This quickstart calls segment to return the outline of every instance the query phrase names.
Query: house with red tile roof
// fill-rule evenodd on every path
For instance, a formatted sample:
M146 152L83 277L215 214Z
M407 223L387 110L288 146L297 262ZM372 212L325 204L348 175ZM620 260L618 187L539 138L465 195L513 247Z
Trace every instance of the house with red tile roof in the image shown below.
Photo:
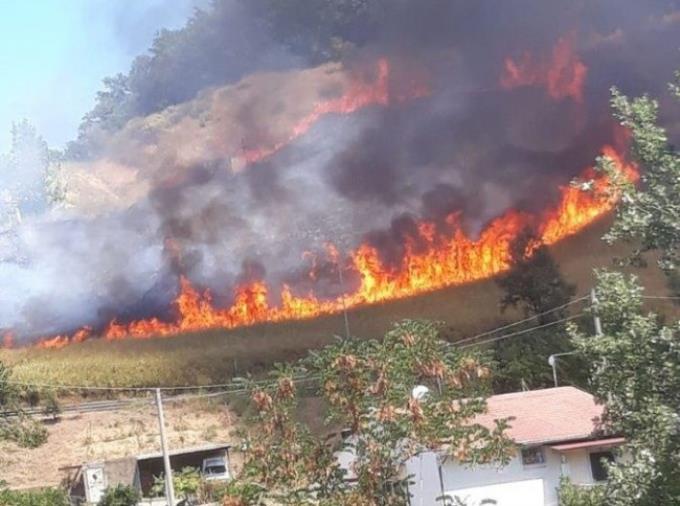
M517 446L516 454L508 465L501 468L490 466L466 467L454 461L432 453L421 454L407 463L406 470L414 478L411 487L411 506L434 506L442 503L437 497L448 497L456 504L455 497L468 506L556 506L558 502L557 489L562 476L569 477L574 484L592 486L606 479L606 469L602 461L617 458L613 450L624 442L623 438L605 434L599 425L603 409L589 393L574 387L563 387L496 395L488 398L488 412L477 419L479 423L490 426L497 419L510 418L510 427L507 434Z

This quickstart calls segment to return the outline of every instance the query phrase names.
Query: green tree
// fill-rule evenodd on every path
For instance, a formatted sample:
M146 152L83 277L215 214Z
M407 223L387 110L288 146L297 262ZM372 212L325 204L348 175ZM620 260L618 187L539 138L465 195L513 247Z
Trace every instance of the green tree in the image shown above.
M127 485L119 484L114 487L108 487L104 493L103 497L99 501L98 506L136 506L141 497L140 493L134 488Z
M625 96L618 89L612 88L612 102L615 118L632 133L632 155L642 169L640 184L636 186L617 173L612 161L606 158L599 159L598 168L606 173L615 183L613 191L619 192L621 196L617 209L615 222L605 238L609 243L623 238L636 246L630 260L640 261L642 253L653 250L660 252L659 266L666 272L676 271L680 261L678 249L680 243L680 154L669 142L665 129L658 124L659 103L648 96L631 99ZM680 100L680 70L675 74L675 82L669 85L671 93Z
M276 40L283 43L292 51L315 63L335 59L343 53L343 47L365 44L374 37L380 16L386 6L382 0L291 0L284 2L273 0L250 0L250 7L257 17L263 20L268 31L273 34Z
M610 478L605 490L608 506L643 506L680 504L680 321L668 326L660 324L660 318L652 313L644 314L642 304L642 288L637 284L634 276L628 277L616 272L598 271L597 276L597 311L602 321L604 335L591 337L572 329L575 344L589 365L593 393L605 406L603 427L613 433L625 435L627 441L624 448L631 458L621 461L609 469Z
M42 210L46 204L45 193L45 181L49 159L49 152L47 144L32 125L26 119L12 124L11 143L9 152L0 158L0 187L11 196L21 214L34 213Z
M489 391L489 369L477 356L461 352L438 338L439 326L431 322L403 321L388 332L382 341L349 339L340 340L318 352L314 352L297 367L283 365L273 374L277 384L271 388L256 386L251 395L256 413L252 428L245 434L246 462L242 479L262 485L268 492L262 495L278 504L363 505L370 506L406 504L408 478L403 475L403 464L422 451L433 450L442 452L464 464L505 463L511 452L508 439L504 435L506 420L498 421L494 427L482 427L473 418L485 410L485 396ZM294 416L299 395L294 377L302 372L318 379L329 426L346 428L351 435L335 446L316 436ZM356 476L356 486L348 487L332 451L342 449L353 455L351 469ZM411 395L416 385L426 386L428 393L425 397Z
M180 30L159 30L148 52L135 58L128 72L105 78L102 90L97 93L93 109L85 115L81 123L77 140L69 143L66 153L69 159L86 159L97 155L101 142L136 116L144 116L193 98L205 87L229 84L256 70L271 70L337 59L352 45L362 45L375 38L377 25L394 2L379 0L215 0L203 8L197 9Z
M510 252L511 269L497 279L497 284L504 291L500 303L502 312L509 307L519 308L528 317L534 317L525 325L532 326L549 324L567 316L568 304L575 293L575 286L566 282L548 248L537 240L532 231L527 229L516 238L511 245ZM515 339L501 340L494 344L493 353L497 365L494 379L495 391L515 391L524 386L536 389L553 385L552 373L547 361L551 354L568 351L571 347L563 326L551 326L543 330L539 330ZM571 357L560 362L562 378L577 383L583 380L578 373L580 366L578 359ZM514 327L515 332L523 327Z
M497 284L504 292L501 302L501 310L513 307L521 309L526 316L536 316L537 324L545 324L564 317L566 313L565 309L543 313L568 303L575 293L575 286L566 282L561 273L557 264L550 253L548 247L538 241L531 230L526 229L512 242L510 250L510 261L511 267L508 272L497 279Z
M609 467L610 478L604 490L605 504L617 506L648 506L660 504L680 504L680 322L664 325L661 318L643 310L642 289L634 277L602 270L596 273L598 304L595 309L602 319L603 335L591 337L572 329L575 344L589 365L592 390L606 408L602 422L604 429L626 436L625 452L630 456ZM665 130L658 124L659 103L647 96L629 100L615 88L611 92L614 117L631 132L632 154L642 171L640 184L636 185L619 175L608 158L598 158L598 170L605 172L613 183L613 190L619 197L614 224L605 237L606 241L626 240L635 247L627 260L634 265L644 264L641 254L652 250L659 254L658 266L668 275L671 289L677 284L678 262L678 245L680 241L680 202L677 197L680 186L680 156L670 144ZM680 99L680 73L676 73L676 82L670 85L671 94Z

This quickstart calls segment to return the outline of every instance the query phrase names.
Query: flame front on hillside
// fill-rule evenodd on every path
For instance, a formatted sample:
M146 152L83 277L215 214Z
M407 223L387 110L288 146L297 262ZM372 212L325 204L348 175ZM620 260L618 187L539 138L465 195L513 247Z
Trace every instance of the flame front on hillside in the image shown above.
M398 269L389 269L383 263L377 250L365 243L353 251L338 267L358 274L361 283L355 291L329 300L321 299L313 293L303 296L294 295L289 287L284 285L279 295L280 305L270 305L270 289L265 281L259 280L237 287L233 304L225 308L215 307L209 291L200 292L185 278L181 278L179 294L174 303L177 316L175 321L167 322L152 318L124 324L112 321L103 334L106 339L146 338L214 328L232 328L260 323L310 318L339 312L343 309L407 297L445 287L489 278L509 268L510 244L526 226L537 230L539 239L546 244L552 244L578 232L613 208L617 196L612 194L609 179L589 168L582 173L583 178L593 181L593 190L587 193L573 186L562 187L560 203L540 216L510 211L492 221L475 240L467 236L459 225L459 216L451 215L447 218L448 231L442 232L431 222L421 221L418 226L419 246L405 244L406 253ZM92 329L83 328L71 336L62 335L40 341L39 347L56 348L88 339ZM605 146L601 153L613 160L619 171L631 181L637 178L637 168L627 163L611 146ZM328 245L328 258L337 261L337 251L333 245Z
M313 318L490 278L509 269L513 242L528 229L538 243L551 245L577 233L614 209L618 197L608 176L591 168L598 153L607 156L625 180L637 181L637 168L625 158L626 134L611 118L606 94L612 84L629 94L647 90L639 75L663 72L667 65L655 61L639 66L640 41L656 47L680 28L649 29L628 18L604 24L585 5L551 25L504 15L502 27L480 10L451 32L449 23L431 24L436 33L399 29L377 45L343 49L343 58L312 67L308 63L260 68L205 89L194 97L96 136L81 159L63 162L74 183L72 206L36 219L26 219L8 241L14 250L0 261L0 281L16 290L0 296L0 346L11 347L34 343L50 349L101 337L106 340L141 339L187 332ZM567 183L577 177L590 191Z

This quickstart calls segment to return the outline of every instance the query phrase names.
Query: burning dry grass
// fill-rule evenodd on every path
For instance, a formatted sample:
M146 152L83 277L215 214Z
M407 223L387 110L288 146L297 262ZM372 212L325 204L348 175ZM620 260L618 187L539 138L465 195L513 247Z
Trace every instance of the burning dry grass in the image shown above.
M0 358L13 366L15 379L29 382L123 386L174 385L219 383L246 372L261 372L275 362L294 359L305 354L307 350L321 347L343 331L342 315L331 315L312 320L263 325L227 331L214 330L169 338L145 340L124 340L113 342L93 340L56 350L32 348L0 351ZM403 318L423 318L445 321L450 327L448 338L455 339L479 332L517 318L518 314L509 312L501 316L498 307L499 291L492 280L450 288L408 299L352 310L349 314L353 334L368 338L380 336L395 320ZM579 293L585 293L592 285L592 267L611 265L611 258L624 253L623 246L609 247L599 240L607 224L601 222L588 230L557 245L553 250L566 277L578 286ZM649 294L665 294L667 290L663 277L655 267L637 271ZM669 315L679 316L680 310L670 303L657 302L655 309Z

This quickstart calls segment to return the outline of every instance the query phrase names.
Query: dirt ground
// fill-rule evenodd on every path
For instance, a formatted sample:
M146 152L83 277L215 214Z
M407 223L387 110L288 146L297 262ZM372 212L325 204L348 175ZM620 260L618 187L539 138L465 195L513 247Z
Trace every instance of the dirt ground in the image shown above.
M60 484L67 475L67 467L99 460L107 460L144 453L160 451L159 430L155 407L149 403L113 412L65 415L57 422L45 422L49 432L49 441L37 449L21 448L12 443L0 442L0 479L6 481L9 487L19 489ZM165 413L170 448L194 447L210 443L232 442L236 418L224 405L200 408L188 403L174 403L166 406Z

